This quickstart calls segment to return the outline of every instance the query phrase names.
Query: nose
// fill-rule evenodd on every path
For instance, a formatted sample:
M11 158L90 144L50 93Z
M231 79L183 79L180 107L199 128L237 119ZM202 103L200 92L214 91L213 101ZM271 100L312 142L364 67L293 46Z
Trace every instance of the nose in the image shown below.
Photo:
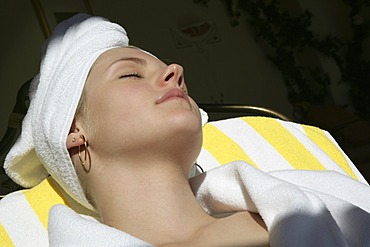
M170 84L181 87L182 89L184 86L184 78L183 74L184 70L182 66L177 64L170 64L165 70L160 80L162 85L166 85Z

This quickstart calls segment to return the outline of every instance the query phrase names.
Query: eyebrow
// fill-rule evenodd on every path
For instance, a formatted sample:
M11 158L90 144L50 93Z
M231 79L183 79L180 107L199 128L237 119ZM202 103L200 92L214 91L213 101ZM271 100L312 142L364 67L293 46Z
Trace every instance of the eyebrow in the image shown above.
M114 61L109 65L107 66L106 70L107 70L112 66L117 63L126 61L130 61L140 65L146 66L147 64L146 60L142 59L143 58L133 57L122 57Z

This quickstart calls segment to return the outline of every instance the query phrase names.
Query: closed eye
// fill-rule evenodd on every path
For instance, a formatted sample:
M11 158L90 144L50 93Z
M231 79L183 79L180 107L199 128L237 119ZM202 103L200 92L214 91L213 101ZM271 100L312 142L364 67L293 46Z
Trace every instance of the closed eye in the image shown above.
M118 78L122 79L120 78L128 78L132 77L137 78L142 78L142 76L140 74L136 73L130 73L122 75Z

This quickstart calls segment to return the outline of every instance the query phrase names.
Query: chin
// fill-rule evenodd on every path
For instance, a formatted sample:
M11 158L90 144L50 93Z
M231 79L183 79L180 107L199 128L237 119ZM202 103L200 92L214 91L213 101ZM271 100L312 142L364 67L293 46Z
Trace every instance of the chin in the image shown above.
M202 131L202 126L200 116L198 112L196 113L190 110L183 110L178 113L172 114L171 115L171 121L173 125L179 127L177 128L182 129L186 131L193 132L197 133Z
M184 112L184 111L179 114L173 114L169 120L169 127L172 131L171 135L180 138L180 137L185 141L190 142L194 141L195 143L191 145L196 145L198 139L200 139L200 144L202 140L202 126L200 118L200 116L193 112L188 110L189 111Z

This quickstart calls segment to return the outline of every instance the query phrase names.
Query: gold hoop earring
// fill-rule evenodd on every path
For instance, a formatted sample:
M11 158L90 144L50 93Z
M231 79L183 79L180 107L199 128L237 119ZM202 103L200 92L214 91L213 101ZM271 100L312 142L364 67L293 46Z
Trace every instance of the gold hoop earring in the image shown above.
M81 154L81 146L78 146L78 156L81 163L81 164L86 171L89 171L90 169L90 165L87 169L86 167L88 156L88 148L87 150L88 146L87 141L84 135L82 134L79 136L83 139L84 143L84 145L83 143L85 151L84 155L84 159L82 159Z

